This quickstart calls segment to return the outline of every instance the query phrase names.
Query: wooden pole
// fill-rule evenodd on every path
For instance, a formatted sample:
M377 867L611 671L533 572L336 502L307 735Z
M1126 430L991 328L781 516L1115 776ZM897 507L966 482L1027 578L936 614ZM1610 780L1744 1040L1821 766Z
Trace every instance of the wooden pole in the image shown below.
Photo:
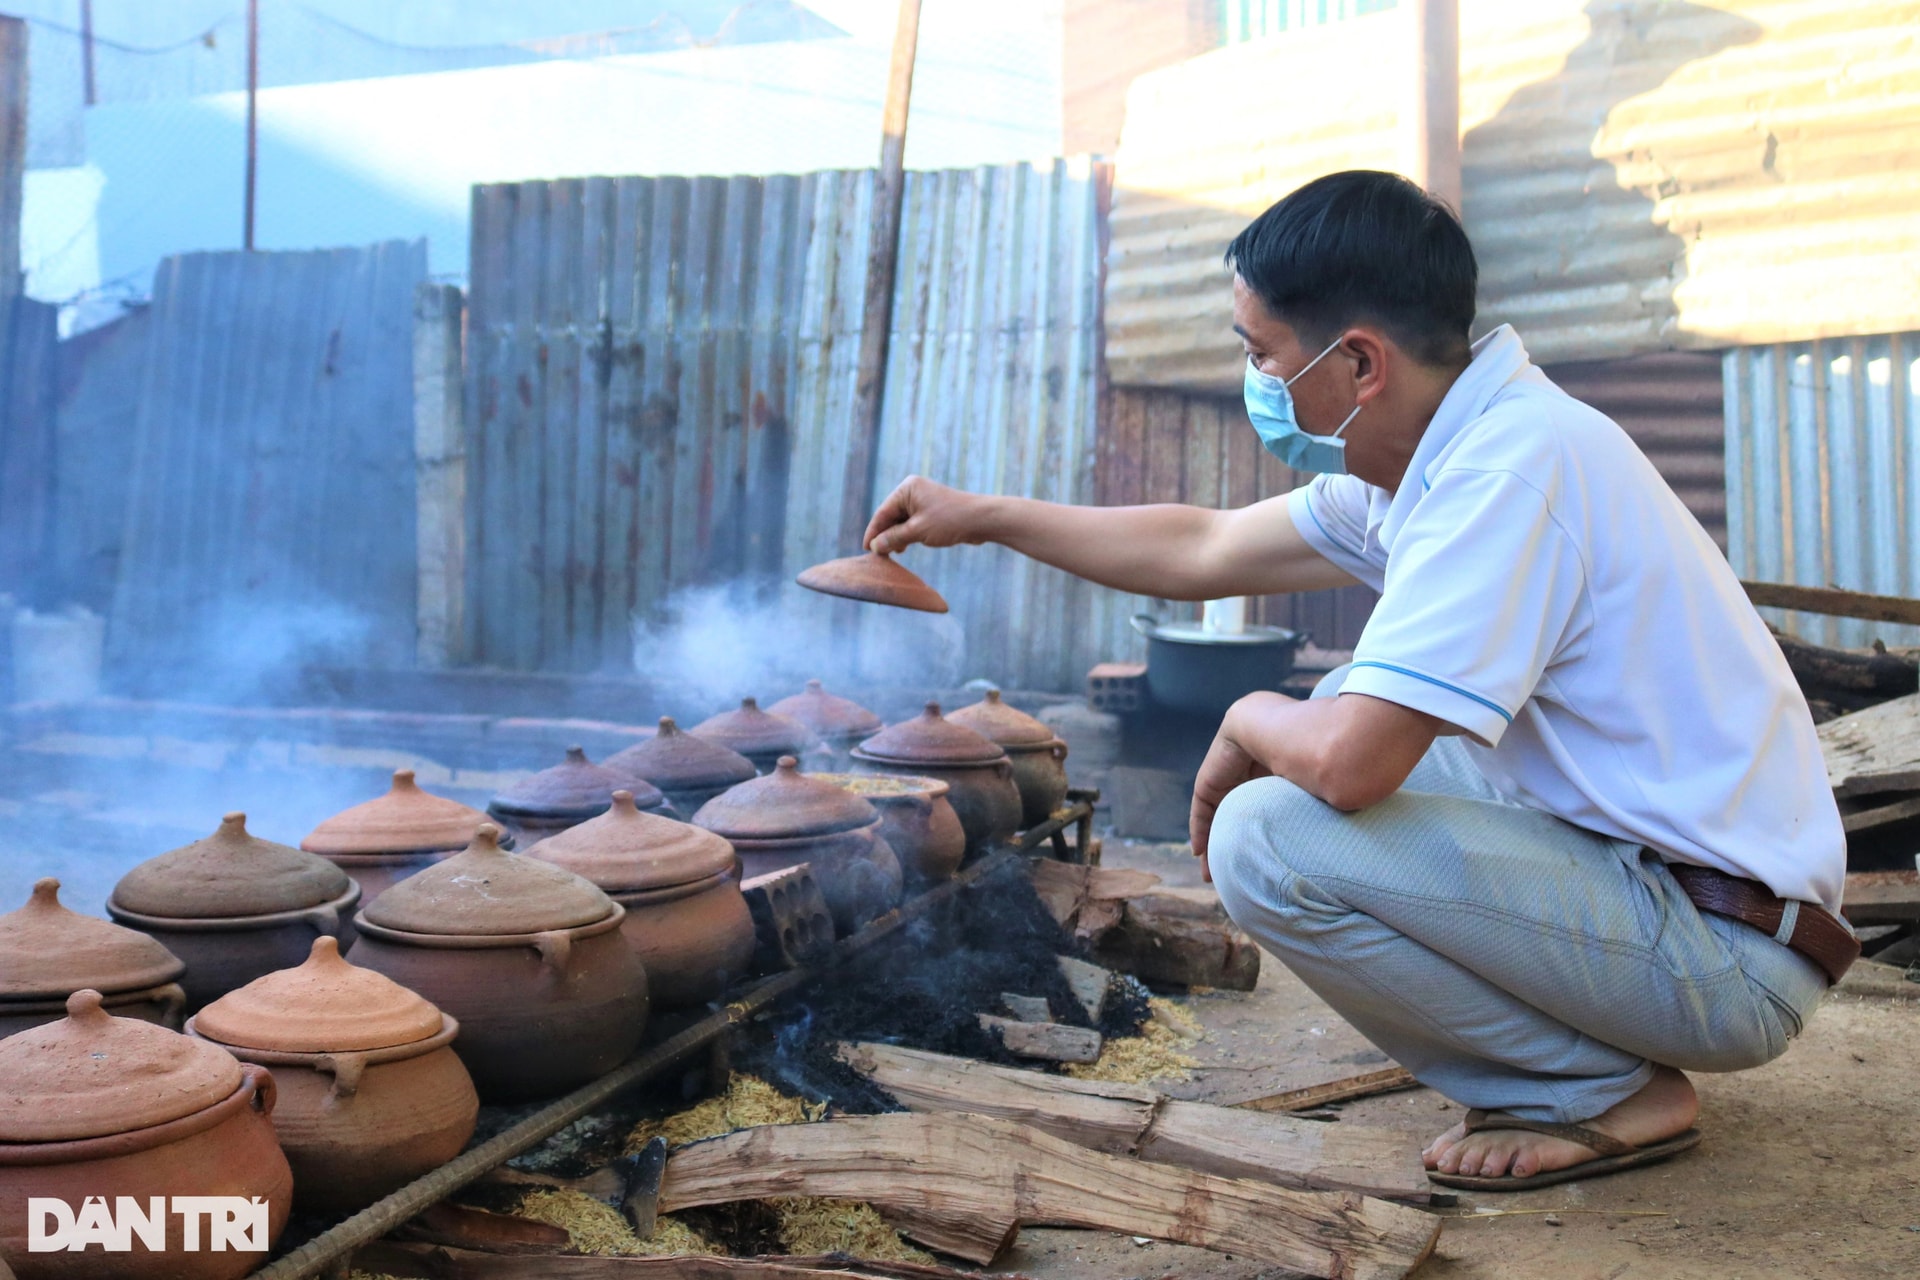
M920 0L900 0L883 120L881 152L871 212L869 247L852 427L845 470L840 538L842 554L857 551L875 500L875 478L904 187L904 153L921 5Z
M248 0L247 15L247 100L245 178L243 225L243 249L250 252L255 249L255 217L257 158L258 21L258 0Z
M96 105L95 64L95 50L91 0L81 0L81 35L83 66L84 106Z
M1413 0L1409 12L1415 71L1410 116L1413 180L1458 211L1461 200L1461 165L1459 139L1459 0Z
M24 19L0 16L0 303L13 297L21 291L20 234L28 104L28 29Z

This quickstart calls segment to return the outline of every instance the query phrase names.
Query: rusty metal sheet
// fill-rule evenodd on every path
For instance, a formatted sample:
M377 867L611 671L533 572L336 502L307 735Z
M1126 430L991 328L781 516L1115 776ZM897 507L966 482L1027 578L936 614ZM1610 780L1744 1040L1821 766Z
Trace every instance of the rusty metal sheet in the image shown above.
M1481 259L1481 329L1512 321L1540 363L1606 359L1662 350L1707 349L1905 330L1920 317L1920 224L1911 214L1920 191L1920 3L1915 0L1611 0L1462 0L1463 216ZM1107 292L1113 382L1229 392L1239 377L1228 328L1223 246L1253 215L1314 176L1344 168L1403 168L1409 151L1397 102L1408 79L1404 8L1219 50L1139 78L1132 91L1117 161L1113 261Z

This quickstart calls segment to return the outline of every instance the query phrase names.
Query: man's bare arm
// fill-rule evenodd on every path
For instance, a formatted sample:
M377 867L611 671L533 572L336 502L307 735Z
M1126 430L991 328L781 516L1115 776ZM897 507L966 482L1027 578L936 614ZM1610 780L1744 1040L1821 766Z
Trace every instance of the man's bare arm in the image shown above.
M1172 504L1125 507L1088 507L968 493L910 476L881 505L866 530L865 544L875 551L894 552L918 542L934 547L991 541L1104 586L1170 599L1203 600L1242 595L1275 594L1348 585L1355 580L1332 564L1298 534L1282 496L1229 512Z
M1254 693L1239 700L1229 710L1197 777L1190 821L1194 855L1205 859L1216 809L1233 789L1252 779L1271 775L1285 778L1338 809L1348 812L1366 808L1390 796L1403 784L1436 737L1458 733L1457 728L1436 717L1360 693L1297 702L1275 693Z

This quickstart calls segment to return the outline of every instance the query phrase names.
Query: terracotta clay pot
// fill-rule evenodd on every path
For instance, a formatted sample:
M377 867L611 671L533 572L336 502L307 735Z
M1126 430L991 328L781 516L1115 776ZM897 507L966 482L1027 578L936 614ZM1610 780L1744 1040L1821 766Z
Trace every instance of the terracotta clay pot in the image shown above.
M272 1075L262 1066L241 1063L216 1047L143 1022L112 1017L101 1008L98 993L83 990L69 998L67 1019L0 1041L0 1222L0 1253L11 1261L20 1280L92 1280L108 1273L116 1280L236 1280L264 1263L264 1252L210 1249L203 1218L199 1251L185 1251L186 1222L175 1212L164 1217L165 1249L152 1252L136 1237L131 1252L107 1255L101 1250L28 1252L28 1198L62 1199L78 1215L90 1196L112 1205L128 1196L144 1207L151 1197L234 1196L265 1201L269 1248L285 1226L291 1205L292 1174L274 1134L275 1085Z
M821 680L808 680L802 693L784 699L769 708L771 713L793 719L808 728L827 751L833 767L843 767L853 747L883 728L884 723L879 716L854 701L825 692Z
M590 882L556 866L500 849L497 829L487 823L465 851L397 885L355 920L360 937L353 954L356 964L389 976L459 1021L462 1031L454 1047L485 1101L516 1101L562 1093L608 1072L634 1051L644 1031L648 1009L647 975L620 931L626 912Z
M967 845L966 834L949 801L950 785L936 778L907 775L817 773L809 776L840 786L864 798L880 812L882 820L880 832L901 863L908 891L916 891L951 877L963 861Z
M921 716L895 725L866 740L851 753L855 773L927 776L949 783L948 798L967 835L969 854L1012 837L1021 828L1022 802L1006 752L987 738L942 716L938 702L929 702Z
M946 718L952 723L965 725L1006 750L1022 803L1021 828L1027 829L1045 822L1065 801L1069 783L1064 765L1069 748L1046 724L1006 704L998 690L988 690L982 702L951 712Z
M340 936L342 920L358 902L362 891L343 871L319 856L248 835L243 812L227 814L215 835L139 864L120 879L105 905L114 921L155 937L187 965L181 981L190 1011L266 973L299 964L317 935Z
M361 1208L457 1156L474 1131L479 1101L470 1077L451 1047L460 1027L423 998L379 974L345 961L332 938L319 938L305 965L266 976L212 1003L188 1023L188 1032L219 1045L240 1060L271 1067L280 1094L273 1123L294 1174L297 1204L308 1213L337 1215Z
M551 862L591 881L627 909L621 931L646 970L651 1000L658 1007L684 1007L711 1002L746 972L754 950L753 920L739 888L739 858L727 840L702 828L639 811L629 791L620 790L609 812L540 843L528 856Z
M186 965L148 934L69 911L58 900L59 880L46 877L36 883L26 906L0 917L0 1038L65 1018L65 999L80 988L99 991L109 1012L177 1029L187 996L176 980Z
M624 773L590 762L581 746L568 747L563 763L531 775L496 795L489 803L488 815L513 836L522 853L544 839L609 811L614 791L624 789L632 793L639 809L676 816L663 793L651 785L628 778Z
M843 789L800 773L794 757L781 757L773 774L738 785L694 814L694 823L723 836L734 845L747 878L809 862L838 930L843 936L897 905L904 889L901 862L880 834L880 813L863 799Z
M806 726L785 716L761 710L754 697L743 698L739 708L712 717L689 731L694 735L726 747L748 758L763 775L772 772L781 757L790 755L798 758L814 743L813 734Z
M489 819L479 809L427 792L418 786L413 769L395 770L390 792L323 820L301 843L301 849L326 857L361 885L363 908L394 883L464 848L479 825Z
M603 766L633 781L644 782L661 790L681 815L692 815L707 801L735 785L756 776L759 771L752 761L730 748L680 730L673 717L662 716L657 733L603 760Z

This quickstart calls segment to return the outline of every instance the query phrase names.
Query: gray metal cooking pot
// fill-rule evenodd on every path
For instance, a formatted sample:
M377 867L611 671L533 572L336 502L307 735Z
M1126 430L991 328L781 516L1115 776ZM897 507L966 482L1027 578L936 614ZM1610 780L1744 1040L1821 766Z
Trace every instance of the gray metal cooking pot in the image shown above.
M1209 631L1197 624L1162 624L1147 614L1134 615L1131 623L1148 640L1148 690L1155 703L1168 709L1218 718L1240 697L1258 690L1274 690L1292 671L1295 652L1310 639L1306 634L1271 626L1250 626L1239 632Z

